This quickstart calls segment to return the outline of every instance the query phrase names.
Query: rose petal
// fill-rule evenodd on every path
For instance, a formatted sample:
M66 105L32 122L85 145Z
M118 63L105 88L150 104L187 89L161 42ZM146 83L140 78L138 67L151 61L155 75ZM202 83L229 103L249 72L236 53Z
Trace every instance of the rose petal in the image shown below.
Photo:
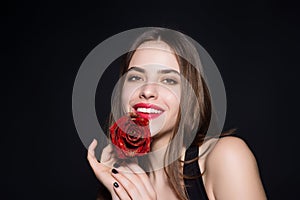
M144 155L150 151L150 145L151 139L150 139L149 120L145 119L134 113L129 116L124 116L117 120L110 128L110 132L111 140L115 147L118 157L122 159L127 157L140 156Z

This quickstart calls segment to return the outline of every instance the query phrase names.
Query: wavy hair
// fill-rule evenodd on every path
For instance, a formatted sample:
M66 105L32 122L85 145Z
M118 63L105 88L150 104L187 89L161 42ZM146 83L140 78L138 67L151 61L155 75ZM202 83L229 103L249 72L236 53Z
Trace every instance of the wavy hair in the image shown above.
M201 72L203 71L199 54L197 50L190 40L182 33L168 29L162 28L152 28L139 36L135 41L131 47L131 51L128 52L125 57L124 62L121 66L120 76L125 75L128 69L130 61L134 54L136 49L143 43L151 41L161 41L167 44L172 50L177 60L180 69L180 73L186 81L183 81L181 85L181 95L179 113L178 112L176 123L171 138L172 142L169 143L164 160L165 164L164 170L172 189L180 200L187 200L188 196L184 184L184 178L197 178L195 177L188 177L183 174L182 164L196 161L200 157L197 157L189 161L184 161L180 159L182 149L177 147L187 147L190 145L195 145L200 147L203 143L207 133L212 117L212 105L209 90ZM121 116L121 103L117 103L112 109L112 113L118 113L117 115ZM121 89L116 94L114 98L120 101ZM235 131L232 129L221 134L222 135L230 134ZM111 113L109 123L111 126L114 122L114 121ZM176 136L177 140L173 140Z

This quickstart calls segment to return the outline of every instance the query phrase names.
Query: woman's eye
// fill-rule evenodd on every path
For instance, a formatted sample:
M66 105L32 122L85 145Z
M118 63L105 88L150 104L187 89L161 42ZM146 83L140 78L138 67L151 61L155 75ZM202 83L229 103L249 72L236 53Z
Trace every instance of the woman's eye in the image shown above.
M138 76L134 75L133 75L129 77L128 80L129 81L138 81L142 80L142 78Z
M169 85L174 85L178 83L176 80L168 78L167 78L162 81L162 82Z

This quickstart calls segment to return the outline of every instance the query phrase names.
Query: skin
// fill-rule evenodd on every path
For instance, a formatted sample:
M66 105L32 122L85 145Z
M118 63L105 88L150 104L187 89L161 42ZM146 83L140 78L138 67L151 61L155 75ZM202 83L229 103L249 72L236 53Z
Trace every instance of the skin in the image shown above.
M154 150L159 149L167 144L171 136L173 127L175 126L177 113L179 112L180 88L180 72L178 63L175 56L171 51L171 50L165 43L157 42L148 42L139 47L133 56L129 64L122 93L122 100L125 111L129 112L134 110L133 106L138 103L143 103L155 105L163 109L164 111L159 117L150 120L150 125L151 135L153 138L151 149ZM163 70L169 70L168 73L159 73Z
M261 180L260 179L258 167L254 156L244 141L238 138L230 136L228 136L215 141L211 141L207 143L217 142L216 143L212 151L206 156L198 161L200 168L206 170L203 180L209 199L237 199L250 200L254 199L261 200L266 199L266 197ZM199 151L203 151L205 147L201 146Z
M206 191L209 199L234 200L266 199L263 187L260 179L256 161L252 153L246 144L240 139L233 137L226 137L218 140L210 140L204 143L199 149L199 154L205 151L210 145L215 146L211 151L200 158L198 162L202 172L205 171L203 178ZM100 163L95 156L95 149L98 141L94 140L89 147L87 158L97 178L106 186L111 193L114 200L139 199L176 199L176 196L168 184L166 175L162 169L150 172L148 176L133 159L131 163L124 163L117 169L118 173L113 173L111 166L117 160L114 154L112 145L108 145L102 152ZM168 120L158 132L154 134L153 148L159 148L167 144L171 135L172 128L175 124L175 116L177 116L179 106L178 101L173 101L167 97L173 95L181 95L176 92L176 88L169 90L165 90L170 85L160 88L155 84L138 87L131 87L127 85L128 90L124 91L122 99L124 108L130 111L135 103L140 102L150 102L165 108L163 119ZM139 51L133 56L129 67L138 66L146 70L148 65L154 63L163 66L168 66L179 72L179 67L174 54L170 53L170 49L165 43L159 42L153 42L141 46ZM160 162L162 158L150 158L151 162ZM148 46L166 50L165 51L149 49ZM163 79L156 79L157 83L164 84ZM116 181L120 187L112 186ZM182 152L184 156L185 149L183 147ZM142 81L148 80L148 77Z

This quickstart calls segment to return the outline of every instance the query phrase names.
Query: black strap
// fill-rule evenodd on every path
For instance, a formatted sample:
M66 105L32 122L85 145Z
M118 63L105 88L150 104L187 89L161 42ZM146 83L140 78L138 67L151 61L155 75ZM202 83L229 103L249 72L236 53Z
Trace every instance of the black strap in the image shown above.
M184 164L183 172L185 176L192 177L199 177L197 178L190 179L185 177L184 181L186 189L188 194L189 200L208 200L207 194L204 187L203 181L201 176L201 172L198 164L198 160L188 164ZM199 147L197 146L191 146L186 150L185 157L185 161L188 161L193 159L197 157L199 152Z

